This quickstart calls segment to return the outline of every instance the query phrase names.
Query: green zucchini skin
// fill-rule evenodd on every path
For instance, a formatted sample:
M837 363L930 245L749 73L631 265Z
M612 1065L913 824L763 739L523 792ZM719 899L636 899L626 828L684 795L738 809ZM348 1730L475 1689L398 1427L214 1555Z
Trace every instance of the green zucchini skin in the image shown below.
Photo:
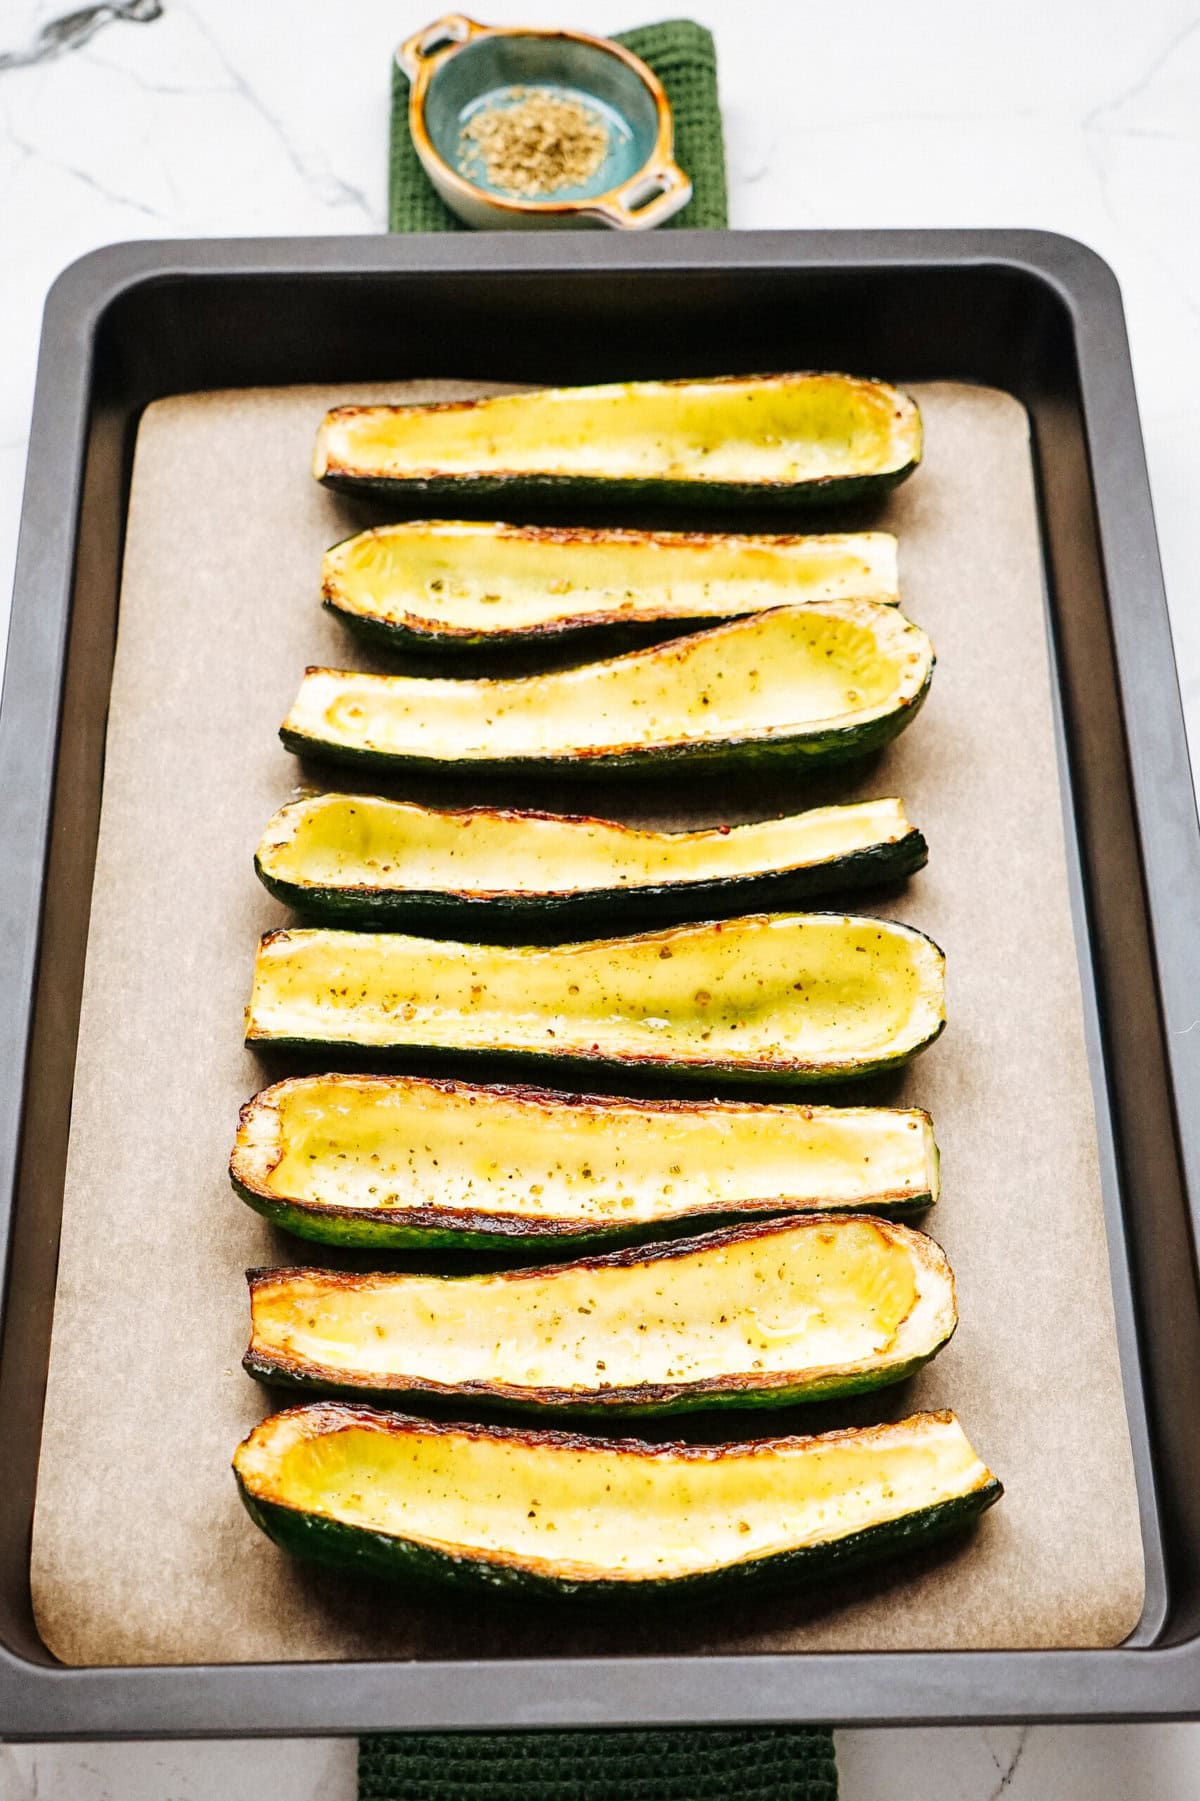
M232 1188L239 1198L273 1225L297 1238L347 1248L395 1251L443 1250L492 1252L521 1258L634 1246L714 1230L736 1223L779 1216L796 1211L795 1202L695 1215L625 1227L606 1226L591 1232L523 1232L517 1224L495 1219L486 1227L473 1227L465 1215L462 1224L418 1225L404 1223L395 1215L382 1219L359 1211L287 1201L263 1195L231 1176ZM896 1202L873 1202L871 1211L890 1220L906 1221L917 1217L933 1204L933 1195L927 1191ZM824 1207L822 1215L833 1218L864 1210L863 1202L849 1202L843 1207Z
M864 723L804 733L791 738L654 746L607 754L473 759L457 767L447 759L400 754L342 745L281 725L278 736L286 749L298 756L369 770L403 772L426 776L468 771L475 776L508 778L543 773L557 777L650 776L736 773L760 770L768 772L845 762L884 749L912 722L925 702L932 679L932 660L921 689L909 700L902 700L886 714Z
M516 1081L554 1086L579 1086L587 1080L584 1071L620 1080L635 1072L647 1086L658 1081L710 1089L715 1082L747 1089L829 1085L858 1080L900 1069L938 1040L947 1023L943 1017L923 1042L899 1053L893 1052L833 1068L794 1064L783 1067L737 1065L717 1059L700 1065L630 1056L608 1057L583 1052L559 1057L540 1051L497 1051L472 1047L450 1048L438 1045L365 1046L353 1040L275 1035L246 1042L280 1051L333 1056L414 1073L462 1075L467 1079L485 1080L491 1072L510 1072Z
M349 611L326 598L322 606L356 637L374 649L421 660L440 672L456 673L467 656L472 675L518 665L567 649L581 661L595 660L646 647L711 627L715 622L714 616L677 617L583 625L567 621L556 627L539 627L536 632L520 633L463 632L452 636L415 630L403 622L387 621ZM722 623L746 615L730 614L719 616Z
M662 1400L627 1398L588 1402L570 1398L530 1401L503 1395L482 1384L445 1389L431 1384L384 1387L285 1367L248 1350L241 1363L246 1374L269 1388L355 1403L421 1409L431 1404L544 1419L549 1414L581 1419L671 1417L701 1412L775 1410L869 1393L910 1379L944 1347L952 1333L929 1352L889 1367L885 1373L870 1372L788 1387L727 1391L717 1385Z
M588 1601L633 1608L643 1601L700 1602L724 1593L829 1581L866 1566L918 1550L935 1541L969 1528L1004 1492L996 1477L976 1490L830 1542L795 1548L750 1562L661 1581L576 1580L476 1558L455 1556L427 1546L307 1513L251 1495L237 1475L240 1496L253 1522L286 1553L352 1575L405 1583L423 1589L555 1601Z
M525 941L567 940L577 927L594 922L633 927L732 917L745 912L789 911L813 899L900 881L922 869L929 859L925 836L913 827L900 839L859 849L806 868L638 888L591 889L567 895L529 893L483 898L435 892L334 888L288 882L268 873L256 855L254 870L271 895L307 918L337 926L374 926L488 942L512 942L516 933Z
M618 508L631 503L675 509L713 508L777 513L881 497L907 479L919 465L916 455L901 467L883 472L811 478L795 483L705 481L642 477L610 477L521 473L388 477L328 471L319 478L331 490L388 500L447 499L468 518L476 504L515 501L544 505L552 509L574 505Z
M505 1231L503 1223L485 1230L469 1226L416 1226L324 1206L306 1205L265 1196L231 1176L232 1187L241 1200L279 1229L306 1240L348 1248L391 1250L472 1250L522 1253L548 1250L547 1234L535 1236ZM600 1234L553 1236L553 1249L593 1248L601 1239ZM614 1236L610 1230L603 1231L602 1242L608 1244L643 1242L643 1233L634 1227L629 1238ZM644 1237L672 1236L667 1229L648 1224ZM696 1229L693 1219L679 1222L679 1232ZM888 1217L901 1217L901 1210L893 1209ZM730 1216L722 1216L716 1223L729 1223Z

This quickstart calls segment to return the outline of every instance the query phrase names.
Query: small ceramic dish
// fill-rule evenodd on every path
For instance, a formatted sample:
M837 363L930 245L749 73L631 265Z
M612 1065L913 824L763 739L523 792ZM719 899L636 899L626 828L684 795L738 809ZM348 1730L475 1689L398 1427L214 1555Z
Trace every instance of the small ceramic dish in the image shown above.
M598 225L630 230L652 229L680 210L692 195L691 181L674 161L672 110L659 80L641 60L609 40L571 31L483 27L461 14L449 14L406 40L395 54L410 83L409 123L417 155L442 199L465 223L478 228L560 228ZM560 187L537 199L493 185L465 133L482 112L517 105L532 89L581 105L602 125L607 141L599 167L577 185Z

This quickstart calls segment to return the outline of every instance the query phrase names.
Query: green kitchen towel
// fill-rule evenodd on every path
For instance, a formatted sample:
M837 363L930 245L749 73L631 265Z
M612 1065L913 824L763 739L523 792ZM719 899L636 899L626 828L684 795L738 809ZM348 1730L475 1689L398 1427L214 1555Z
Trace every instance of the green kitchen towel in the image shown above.
M362 1738L359 1750L359 1801L837 1801L837 1778L831 1731L775 1727L756 1729L561 1731L510 1733L391 1735Z
M358 1801L837 1801L838 1790L832 1731L823 1729L771 1727L406 1734L372 1735L359 1740ZM701 25L681 18L621 33L616 40L645 61L661 80L673 108L676 159L693 181L691 202L663 227L724 228L728 222L725 168L713 38ZM435 232L467 229L444 205L425 176L408 132L409 80L393 65L388 222L391 231Z
M687 206L662 227L724 228L728 222L724 151L718 99L715 49L711 33L691 20L675 19L617 34L616 41L647 63L662 82L673 110L676 160L693 181L693 195ZM443 203L424 174L408 129L409 81L393 61L389 180L389 229L394 232L436 232L468 229Z

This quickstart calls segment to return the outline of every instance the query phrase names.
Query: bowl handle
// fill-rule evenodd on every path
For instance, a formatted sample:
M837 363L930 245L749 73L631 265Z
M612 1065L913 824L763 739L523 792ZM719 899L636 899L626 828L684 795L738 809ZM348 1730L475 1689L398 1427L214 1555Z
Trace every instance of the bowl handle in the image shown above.
M672 160L644 168L622 185L595 202L580 207L580 211L616 229L647 230L657 226L680 210L691 198L693 187L691 180Z
M395 60L411 82L415 83L423 64L451 50L490 30L460 13L450 13L426 26L403 42L395 51Z

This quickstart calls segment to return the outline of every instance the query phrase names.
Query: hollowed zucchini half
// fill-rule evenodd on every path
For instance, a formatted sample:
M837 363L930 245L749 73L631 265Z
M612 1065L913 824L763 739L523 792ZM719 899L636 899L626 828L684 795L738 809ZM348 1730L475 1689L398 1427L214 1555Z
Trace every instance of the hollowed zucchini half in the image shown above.
M368 796L327 793L289 803L268 822L255 857L256 872L272 894L310 918L336 923L376 925L494 938L515 931L551 936L590 922L627 925L735 914L756 907L788 907L825 894L903 878L925 865L928 847L896 798L861 802L733 827L665 833L599 819L484 808L449 812Z
M898 601L897 540L884 532L818 536L744 536L437 520L400 523L371 529L333 546L323 558L324 603L359 634L388 648L495 660L508 651L547 645L612 649L697 628L707 621L744 616L783 604L846 598Z
M870 1391L906 1379L937 1353L957 1325L953 1275L935 1241L903 1225L861 1215L807 1215L725 1228L707 1236L628 1249L578 1262L481 1275L363 1274L307 1268L249 1271L252 1331L243 1367L268 1383L398 1403L432 1398L524 1409L600 1414L669 1414L716 1408L776 1407Z
M883 382L830 373L787 373L555 389L444 403L340 407L326 415L318 432L312 472L329 487L395 496L448 496L457 502L492 499L771 505L786 507L864 497L891 489L916 469L922 450L920 414L912 398Z
M788 1436L725 1444L660 1444L513 1427L447 1424L326 1401L275 1414L256 1427L237 1450L233 1465L244 1503L258 1526L287 1552L360 1575L497 1593L568 1599L686 1598L752 1584L823 1580L967 1526L1000 1497L1003 1487L976 1454L953 1413L923 1413L889 1424L810 1436Z
M272 932L260 941L247 1020L247 1042L297 1047L447 1056L460 1061L504 1057L530 1068L595 1065L621 1072L640 1069L671 1075L807 1082L861 1076L901 1065L940 1034L944 1023L944 957L920 931L891 921L832 914L762 915L566 946L492 946L320 928Z
M282 1080L256 1095L242 1110L229 1171L237 1193L273 1223L302 1238L340 1245L400 1249L431 1247L547 1251L660 1238L748 1216L866 1210L895 1217L925 1209L939 1196L939 1157L929 1116L921 1110L593 1097L514 1087L490 1087L404 1076L332 1074Z
M387 676L310 667L279 735L289 750L359 765L439 773L455 765L497 774L545 770L558 774L670 769L682 764L718 768L782 762L820 764L866 754L890 742L916 716L931 680L935 654L927 635L892 606L873 601L834 601L783 607L595 664L502 680Z

